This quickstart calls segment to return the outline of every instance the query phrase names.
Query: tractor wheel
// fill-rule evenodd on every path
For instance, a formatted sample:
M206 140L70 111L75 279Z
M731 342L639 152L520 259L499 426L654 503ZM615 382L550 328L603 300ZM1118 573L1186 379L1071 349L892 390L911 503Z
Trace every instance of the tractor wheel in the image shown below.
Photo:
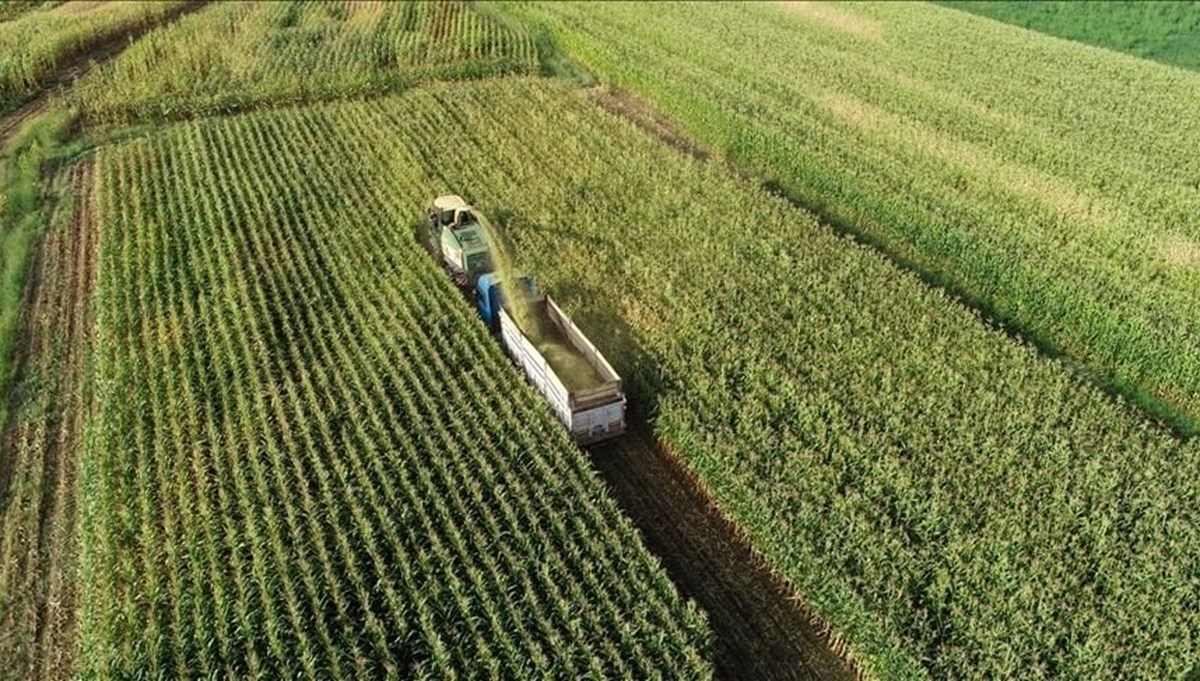
M421 222L416 229L416 233L417 239L436 261L440 261L440 251L431 226L428 222Z

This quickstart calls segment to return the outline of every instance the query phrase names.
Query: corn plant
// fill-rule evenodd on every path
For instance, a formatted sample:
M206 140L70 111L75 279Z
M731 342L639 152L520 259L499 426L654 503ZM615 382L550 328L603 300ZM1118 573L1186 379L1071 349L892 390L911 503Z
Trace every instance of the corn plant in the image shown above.
M465 78L536 71L539 59L532 38L515 26L504 24L463 2L316 2L297 1L283 3L223 2L146 36L110 64L82 81L73 96L86 120L99 123L123 123L236 111L263 105L313 101L401 89L425 80Z
M177 9L179 2L67 2L63 3L15 3L0 10L0 110L13 102L32 95L61 63L133 27L147 24Z
M558 47L597 72L602 79L647 99L682 125L687 133L773 183L797 202L821 212L823 219L883 249L890 257L1009 326L1050 354L1067 356L1098 383L1188 433L1200 424L1200 302L1193 292L1200 281L1200 187L1196 154L1188 153L1200 133L1200 75L1043 36L929 4L681 4L667 10L650 3L547 3L505 7L550 35Z
M390 159L375 157L371 139L329 130L373 124L373 108L336 119L314 109L182 125L100 151L97 161L101 242L97 291L97 412L90 422L84 468L81 644L80 673L102 676L468 677L484 671L498 676L703 677L710 674L704 618L679 596L605 492L585 459L407 228L421 205L407 200L423 183L417 163L379 185Z

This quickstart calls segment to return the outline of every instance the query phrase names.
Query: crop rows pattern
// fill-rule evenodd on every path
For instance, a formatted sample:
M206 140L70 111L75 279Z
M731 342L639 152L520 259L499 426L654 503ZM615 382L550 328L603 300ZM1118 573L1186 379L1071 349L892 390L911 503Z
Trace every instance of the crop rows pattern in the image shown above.
M1061 366L985 324L979 317L862 246L822 228L812 216L728 173L720 164L689 160L563 86L520 80L422 88L405 96L322 108L319 117L331 137L357 142L363 165L376 167L362 182L414 205L444 186L472 197L511 242L518 267L538 275L614 363L638 400L713 496L876 677L1177 677L1195 664L1200 622L1189 608L1200 599L1194 568L1200 558L1200 452ZM283 113L252 118L263 126Z
M81 2L51 3L22 5L18 3L11 8L0 8L0 12L8 12L11 16L0 16L0 110L13 101L32 94L47 75L53 72L62 59L78 53L116 33L153 20L174 10L179 2Z
M407 200L426 185L419 163L403 156L406 143L381 127L377 109L354 108L337 117L309 109L184 124L99 152L96 166L100 235L97 289L97 410L87 429L83 472L81 581L84 585L80 671L101 676L413 677L700 677L710 674L704 617L682 599L608 496L586 461L411 233L424 204ZM382 142L396 143L395 158L378 153Z
M1194 148L1200 132L1200 75L1039 35L929 4L711 3L677 4L668 12L645 3L546 3L507 7L551 34L556 45L607 80L651 101L704 144L776 182L789 194L833 223L879 245L896 260L981 307L1051 352L1072 358L1104 384L1189 432L1200 426L1200 229L1200 155L1179 151Z
M245 109L261 104L308 101L401 88L426 79L451 79L536 71L538 52L530 35L494 19L479 7L460 2L319 2L295 0L277 3L221 3L145 37L109 65L82 81L74 97L84 116L95 123L166 119Z

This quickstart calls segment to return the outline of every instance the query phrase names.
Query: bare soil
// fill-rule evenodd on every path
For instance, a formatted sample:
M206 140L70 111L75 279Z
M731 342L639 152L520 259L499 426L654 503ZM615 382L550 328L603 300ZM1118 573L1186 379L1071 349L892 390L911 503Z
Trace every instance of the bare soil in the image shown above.
M827 628L806 611L799 596L767 566L734 525L724 516L678 458L631 414L631 430L621 439L591 449L593 464L610 486L619 506L641 531L650 550L658 556L676 586L705 610L715 636L714 651L718 676L727 679L856 679L862 674L843 657L844 648L829 635Z
M61 250L63 259L70 262L66 283L67 292L57 313L58 318L64 320L62 335L57 341L66 347L67 359L62 368L65 382L59 396L61 408L57 414L57 433L46 457L47 469L57 471L53 477L55 496L43 505L41 525L47 549L42 565L46 589L38 631L38 648L44 677L65 677L71 670L77 584L68 577L66 568L72 562L78 462L84 423L90 401L86 382L86 363L92 340L92 292L94 288L97 238L92 211L92 166L90 162L81 166L73 183L77 192L77 203L66 247Z
M86 376L86 361L91 340L92 320L91 292L93 287L96 240L91 207L92 168L89 162L63 171L75 201L64 208L72 211L69 222L47 231L37 252L29 280L16 348L17 376L9 399L13 418L3 436L6 478L0 490L0 516L4 520L3 555L6 593L0 595L3 613L0 653L7 660L0 676L16 678L66 678L72 675L77 586L69 576L75 552L74 535L81 435L89 404Z

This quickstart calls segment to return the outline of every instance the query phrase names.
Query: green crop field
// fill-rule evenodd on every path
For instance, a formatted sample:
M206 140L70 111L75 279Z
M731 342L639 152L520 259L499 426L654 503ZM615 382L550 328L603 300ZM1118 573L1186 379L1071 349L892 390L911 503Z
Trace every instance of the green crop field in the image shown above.
M444 89L373 107L376 122L356 131L338 126L338 135L376 141L380 155L440 160L426 167L432 186L403 186L411 204L443 184L469 192L511 238L522 269L540 274L586 328L610 330L597 341L635 388L640 403L657 404L658 426L727 509L879 677L1048 676L1166 677L1187 669L1200 628L1184 611L1199 593L1186 576L1200 542L1195 486L1200 467L1198 453L1053 363L982 324L977 317L870 252L817 225L812 217L733 178L719 166L691 161L563 90L530 84ZM327 110L333 119L358 117L358 107ZM453 143L457 153L446 163L435 152Z
M97 413L88 428L83 467L83 577L81 667L85 675L372 675L383 672L442 678L484 671L518 678L553 670L569 675L650 677L656 670L689 676L703 671L704 621L685 607L567 439L432 261L411 239L411 209L392 188L420 183L419 169L370 153L360 133L380 123L374 110L353 110L336 116L317 110L186 125L104 151L98 156Z
M1052 353L1064 353L1103 383L1188 432L1200 423L1200 299L1192 294L1200 280L1200 157L1186 152L1200 135L1200 75L1044 37L949 9L914 4L822 5L682 4L665 13L642 3L547 4L505 7L548 31L556 43L606 80L648 99L704 144L761 174L827 220L883 247L894 259L982 307Z
M969 0L965 1L944 1L939 4L1055 36L1126 53L1166 64L1200 71L1200 2L1168 0L1101 1L1019 0Z
M424 80L534 72L538 69L537 52L530 35L498 22L465 3L392 2L221 3L147 36L109 65L85 79L73 93L87 120L106 123L183 117L244 109L257 105L319 100L402 88Z
M0 112L10 108L13 102L32 94L39 84L64 60L81 53L132 26L151 23L158 17L176 10L179 2L76 2L61 3L14 3L11 8L6 4L0 15Z
M1051 37L933 4L303 2L211 4L146 33L72 82L54 65L30 87L42 109L0 119L0 387L0 678L854 678L1185 678L1200 672L1200 440L1200 156L1200 74ZM486 216L499 271L533 274L623 377L629 433L600 446L580 449L418 236L432 197L464 195ZM117 11L71 3L4 9L0 31L63 11ZM66 96L49 99L36 85L54 77Z

